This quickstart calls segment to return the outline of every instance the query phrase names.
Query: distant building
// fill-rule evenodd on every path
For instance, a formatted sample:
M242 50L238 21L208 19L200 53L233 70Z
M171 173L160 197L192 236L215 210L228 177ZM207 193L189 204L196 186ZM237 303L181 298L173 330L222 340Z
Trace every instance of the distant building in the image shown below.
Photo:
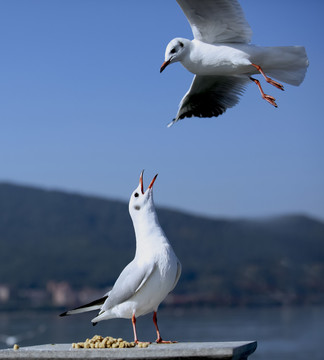
M10 290L8 286L6 285L0 285L0 302L4 303L8 301L9 301L10 295Z
M59 282L51 281L47 283L47 291L51 294L52 300L52 304L55 306L63 306L74 305L77 299L76 293L73 291L69 283L67 282Z

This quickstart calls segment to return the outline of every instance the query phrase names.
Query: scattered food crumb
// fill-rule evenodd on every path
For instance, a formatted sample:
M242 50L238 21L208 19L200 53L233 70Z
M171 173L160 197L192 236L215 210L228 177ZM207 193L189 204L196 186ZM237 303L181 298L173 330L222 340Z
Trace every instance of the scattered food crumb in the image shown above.
M138 347L145 348L147 348L148 347L150 343L148 342L139 342L138 345Z
M13 348L14 350L18 350L19 349L19 345L18 344L14 344Z
M94 348L98 349L99 348L131 348L136 346L135 342L128 342L124 340L121 338L114 338L110 336L105 337L105 338L99 335L95 335L92 339L86 339L84 342L72 343L72 348L80 349L81 348L91 349ZM147 347L149 343L139 343L138 346L141 347ZM145 346L142 345L145 344Z

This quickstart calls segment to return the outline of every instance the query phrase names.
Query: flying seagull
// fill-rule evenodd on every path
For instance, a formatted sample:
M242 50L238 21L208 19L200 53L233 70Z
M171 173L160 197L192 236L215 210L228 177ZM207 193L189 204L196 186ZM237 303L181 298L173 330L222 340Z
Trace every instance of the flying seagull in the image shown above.
M190 88L181 101L176 116L168 126L186 117L216 117L224 113L226 109L236 105L248 82L252 81L258 86L262 97L273 106L277 107L274 97L264 93L260 81L251 76L257 74L261 74L267 82L280 90L284 90L283 85L271 78L296 86L301 84L305 76L308 65L308 60L304 46L262 47L250 44L252 31L237 0L177 0L188 20L194 36L193 40L181 38L176 38L170 41L166 48L164 61L160 69L161 73L170 63L179 62L189 71L195 75Z
M146 191L144 191L143 180L143 171L140 176L139 184L130 197L129 206L129 212L132 219L136 238L136 251L134 259L126 266L119 276L111 290L101 298L90 303L68 311L59 316L76 314L95 310L99 310L99 314L91 321L94 325L100 321L115 318L128 318L132 319L134 335L134 341L138 344L138 339L136 331L136 318L147 313L153 312L153 321L155 325L157 334L156 343L169 342L162 340L157 323L157 314L158 306L175 287L179 279L181 272L181 265L174 252L172 247L159 224L153 200L153 185L156 179L157 175L154 177Z

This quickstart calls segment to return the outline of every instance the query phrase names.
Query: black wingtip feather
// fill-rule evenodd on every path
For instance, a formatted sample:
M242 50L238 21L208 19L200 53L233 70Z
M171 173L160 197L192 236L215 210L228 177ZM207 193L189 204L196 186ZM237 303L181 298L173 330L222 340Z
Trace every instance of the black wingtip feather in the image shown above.
M84 305L78 307L72 310L76 310L85 308L90 307L96 305L102 305L108 297L108 295L105 295L105 296L101 298Z
M102 305L108 297L108 295L106 295L101 298L91 302L85 305L80 306L71 310L76 310L85 308L96 305ZM68 313L70 312L68 311L65 312L59 315L60 317L72 315Z
M95 326L97 325L97 322L93 322L92 325Z

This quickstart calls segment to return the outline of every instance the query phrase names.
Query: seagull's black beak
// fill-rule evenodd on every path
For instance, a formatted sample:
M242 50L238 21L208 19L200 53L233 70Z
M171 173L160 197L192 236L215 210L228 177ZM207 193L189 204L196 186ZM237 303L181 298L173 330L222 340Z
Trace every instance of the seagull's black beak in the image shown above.
M160 73L162 73L163 70L170 64L170 60L166 60L168 61L164 61L160 69Z

